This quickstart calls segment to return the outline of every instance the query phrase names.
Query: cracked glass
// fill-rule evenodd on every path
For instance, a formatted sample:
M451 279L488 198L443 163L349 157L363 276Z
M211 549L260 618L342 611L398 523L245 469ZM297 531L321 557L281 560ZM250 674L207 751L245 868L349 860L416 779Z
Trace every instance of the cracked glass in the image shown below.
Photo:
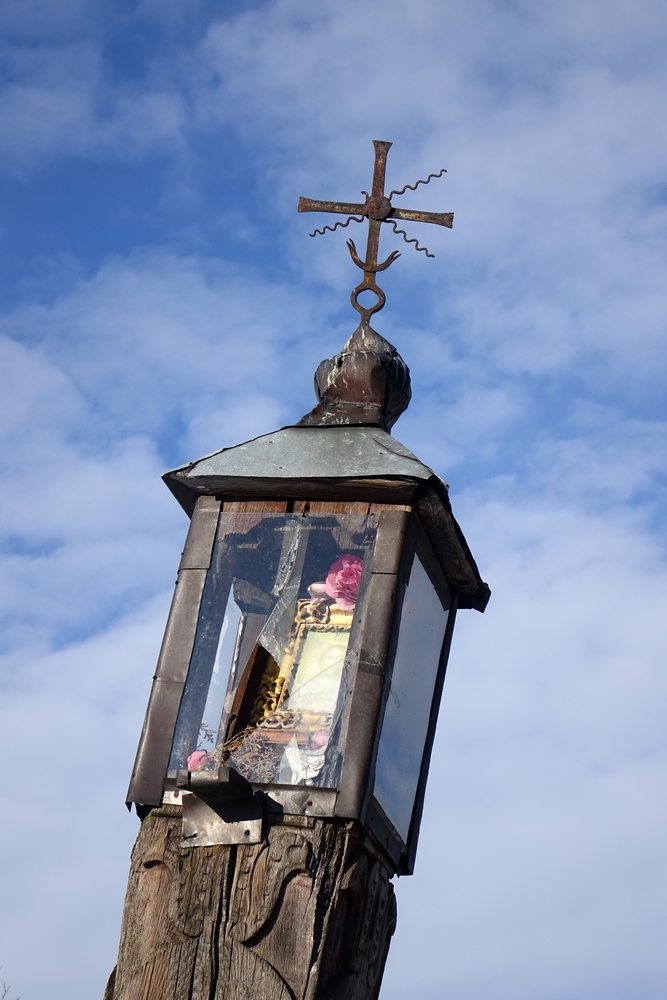
M347 652L355 625L355 610L364 590L378 519L372 515L307 515L222 512L203 595L196 636L172 746L169 772L211 770L227 763L252 782L337 788L345 739Z

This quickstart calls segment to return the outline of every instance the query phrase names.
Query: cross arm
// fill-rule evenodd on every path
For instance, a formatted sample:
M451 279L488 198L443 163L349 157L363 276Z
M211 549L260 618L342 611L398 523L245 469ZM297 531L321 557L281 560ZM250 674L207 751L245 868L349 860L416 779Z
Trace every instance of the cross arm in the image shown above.
M329 201L321 201L300 197L298 204L298 212L322 212L352 215L358 215L363 214L365 205L358 203L340 203Z
M298 204L298 212L321 212L352 215L366 215L367 203L342 203L330 201L321 201L308 198L300 197ZM436 224L449 228L453 228L453 221L454 213L436 213L397 208L392 206L386 217L404 221L415 221Z
M453 221L454 213L436 213L397 208L393 208L389 215L389 218L405 221L413 221L437 224L449 228L453 228Z

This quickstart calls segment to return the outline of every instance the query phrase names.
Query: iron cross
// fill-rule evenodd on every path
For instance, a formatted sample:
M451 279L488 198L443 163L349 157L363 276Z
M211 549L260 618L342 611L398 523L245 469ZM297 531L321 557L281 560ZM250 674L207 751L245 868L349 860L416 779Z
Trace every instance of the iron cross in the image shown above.
M453 228L453 213L436 213L396 208L391 205L392 195L403 195L407 189L415 190L419 184L427 184L430 180L441 176L446 172L444 168L437 174L430 174L426 180L419 180L413 185L406 185L399 191L391 191L387 197L384 192L387 155L392 142L374 141L375 157L372 188L371 193L361 191L367 197L364 203L343 203L328 201L320 201L299 197L298 212L325 212L349 215L347 220L311 233L311 237L346 226L352 221L361 222L367 217L369 223L366 258L362 261L352 240L346 242L354 263L364 271L364 278L351 294L352 305L360 314L364 322L369 323L371 315L383 307L386 300L385 293L377 286L375 274L389 267L400 254L394 250L382 264L377 263L381 223L386 222L393 226L394 232L402 235L406 243L414 243L417 249L432 257L425 247L420 247L416 239L408 239L406 231L398 229L395 220L433 223L449 228ZM371 290L377 297L377 302L370 308L363 307L357 300L363 290Z

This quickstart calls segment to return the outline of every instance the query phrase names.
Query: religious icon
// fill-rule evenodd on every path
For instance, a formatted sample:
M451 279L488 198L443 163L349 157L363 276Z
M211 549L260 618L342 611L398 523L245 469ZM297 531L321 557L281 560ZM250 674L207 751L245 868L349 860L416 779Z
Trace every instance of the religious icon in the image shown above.
M318 777L324 766L331 733L338 714L337 710L346 654L363 564L358 556L344 553L329 569L324 582L316 581L308 587L309 597L298 602L289 650L277 673L274 660L268 669L279 692L276 708L267 712L270 702L264 706L264 717L257 721L256 728L230 756L228 762L251 780L295 784ZM264 689L271 690L269 676L260 685L260 698ZM275 774L266 776L275 761Z
M345 663L362 577L364 556L375 534L365 517L295 519L287 516L263 526L248 526L231 553L227 547L223 566L234 565L234 575L214 602L226 601L225 609L213 634L218 636L214 650L209 637L205 673L194 655L190 678L183 697L173 745L170 771L184 767L191 771L205 771L228 764L253 783L318 784L328 788L335 782L340 760L341 729L344 713Z

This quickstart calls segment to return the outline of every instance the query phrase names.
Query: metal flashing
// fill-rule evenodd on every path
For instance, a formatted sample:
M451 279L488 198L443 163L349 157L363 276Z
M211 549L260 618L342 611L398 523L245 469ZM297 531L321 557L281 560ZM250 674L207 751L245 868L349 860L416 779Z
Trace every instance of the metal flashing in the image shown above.
M163 477L171 489L174 481L187 488L197 490L198 482L217 480L223 488L226 481L256 480L381 479L393 478L408 479L418 482L427 480L434 474L415 455L378 426L291 426L218 451L170 471Z
M251 799L226 802L212 798L206 800L193 792L182 792L183 822L181 848L260 843L262 839L262 800L260 794Z

